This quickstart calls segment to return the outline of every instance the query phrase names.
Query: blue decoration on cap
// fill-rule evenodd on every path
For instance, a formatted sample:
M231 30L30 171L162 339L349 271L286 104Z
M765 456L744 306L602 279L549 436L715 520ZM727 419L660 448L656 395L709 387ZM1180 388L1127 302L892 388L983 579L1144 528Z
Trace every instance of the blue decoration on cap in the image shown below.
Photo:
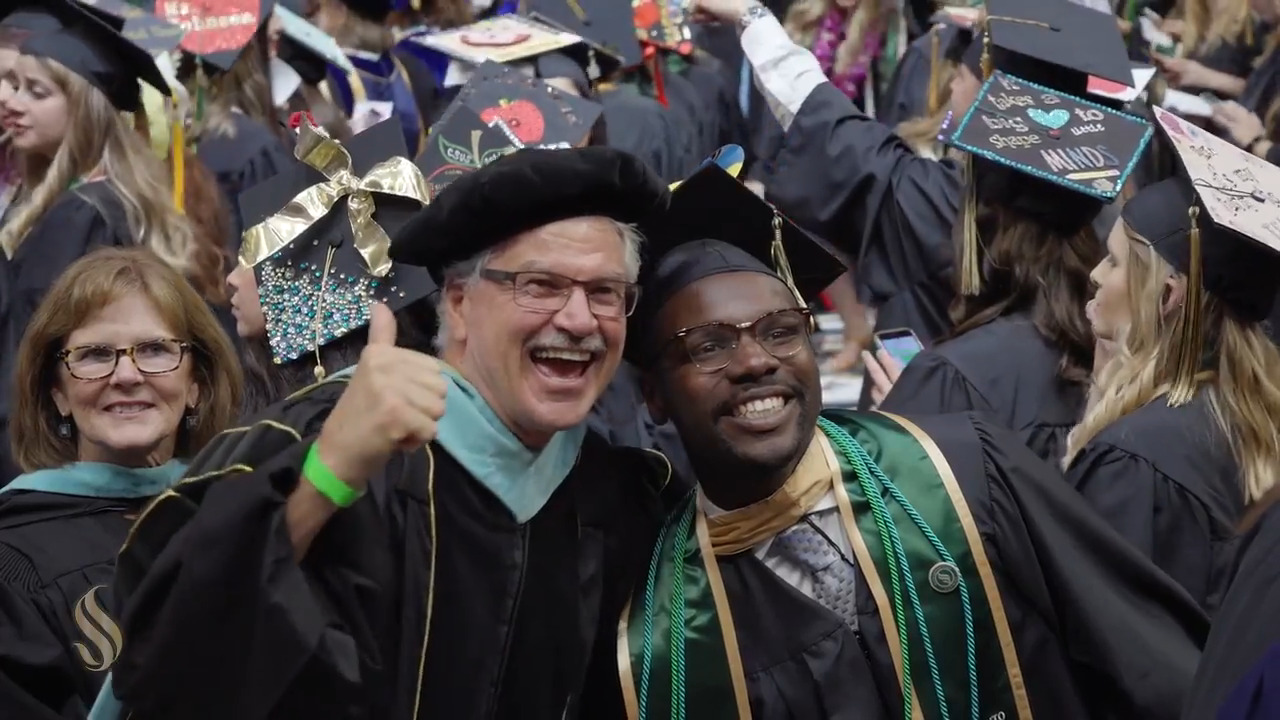
M1132 172L1153 134L1153 127L1146 120L1000 72L995 72L983 85L975 102L949 136L943 131L938 138L961 150L1086 195L1109 201L1115 198Z

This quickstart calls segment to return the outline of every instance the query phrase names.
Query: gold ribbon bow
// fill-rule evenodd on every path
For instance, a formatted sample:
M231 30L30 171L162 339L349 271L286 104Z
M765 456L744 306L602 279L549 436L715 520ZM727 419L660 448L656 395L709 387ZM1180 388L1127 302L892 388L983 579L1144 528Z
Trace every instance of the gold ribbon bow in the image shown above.
M419 168L407 158L398 156L379 162L363 178L353 174L351 156L339 142L304 118L300 124L295 155L299 160L321 172L328 180L303 190L278 212L244 231L239 259L246 267L252 267L277 253L326 215L341 198L348 197L348 215L355 244L373 277L383 277L390 271L392 263L389 257L390 237L373 219L375 207L373 192L413 199L424 205L428 203L427 183Z

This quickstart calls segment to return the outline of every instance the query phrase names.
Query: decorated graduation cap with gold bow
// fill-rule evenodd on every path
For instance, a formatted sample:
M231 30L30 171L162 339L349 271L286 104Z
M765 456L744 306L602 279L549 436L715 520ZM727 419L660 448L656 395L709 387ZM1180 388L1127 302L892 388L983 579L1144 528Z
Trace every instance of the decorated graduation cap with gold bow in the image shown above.
M393 312L432 293L436 287L425 270L394 263L389 256L389 236L428 202L427 185L420 171L409 159L398 123L393 117L356 136L344 147L306 119L301 122L295 154L299 163L239 196L246 223L255 223L244 232L239 261L255 273L273 359L279 365L313 354L318 376L322 376L319 348L367 325L372 303L386 303Z
M1169 359L1175 371L1167 403L1174 406L1191 401L1206 355L1206 341L1202 327L1202 293L1209 293L1242 323L1258 323L1268 318L1280 286L1280 168L1236 147L1160 108L1154 108L1157 122L1179 157L1184 173L1144 188L1126 203L1121 215L1129 230L1187 278L1187 291L1175 326L1177 355Z

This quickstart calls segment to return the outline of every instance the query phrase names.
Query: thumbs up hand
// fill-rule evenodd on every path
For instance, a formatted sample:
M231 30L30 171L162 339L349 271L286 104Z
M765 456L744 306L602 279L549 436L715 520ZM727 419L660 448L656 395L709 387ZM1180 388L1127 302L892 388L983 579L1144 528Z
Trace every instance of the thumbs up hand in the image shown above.
M370 478L383 467L393 452L413 450L435 439L438 420L444 415L447 384L438 361L431 356L396 346L396 322L393 313L383 304L372 306L367 342L348 386L324 424L317 442L317 450L323 463L339 478L355 489L362 490Z

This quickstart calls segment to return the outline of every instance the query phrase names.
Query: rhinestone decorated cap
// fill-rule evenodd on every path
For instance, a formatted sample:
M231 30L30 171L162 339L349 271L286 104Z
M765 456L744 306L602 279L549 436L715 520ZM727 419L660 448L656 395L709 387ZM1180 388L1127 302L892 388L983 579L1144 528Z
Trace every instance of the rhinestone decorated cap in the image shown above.
M306 121L300 129L295 163L271 179L240 195L239 202L246 226L238 261L254 271L273 360L278 364L293 362L367 325L373 303L385 303L394 312L433 293L436 287L426 270L390 261L388 237L426 203L426 182L408 157L398 119L393 117L340 144Z

